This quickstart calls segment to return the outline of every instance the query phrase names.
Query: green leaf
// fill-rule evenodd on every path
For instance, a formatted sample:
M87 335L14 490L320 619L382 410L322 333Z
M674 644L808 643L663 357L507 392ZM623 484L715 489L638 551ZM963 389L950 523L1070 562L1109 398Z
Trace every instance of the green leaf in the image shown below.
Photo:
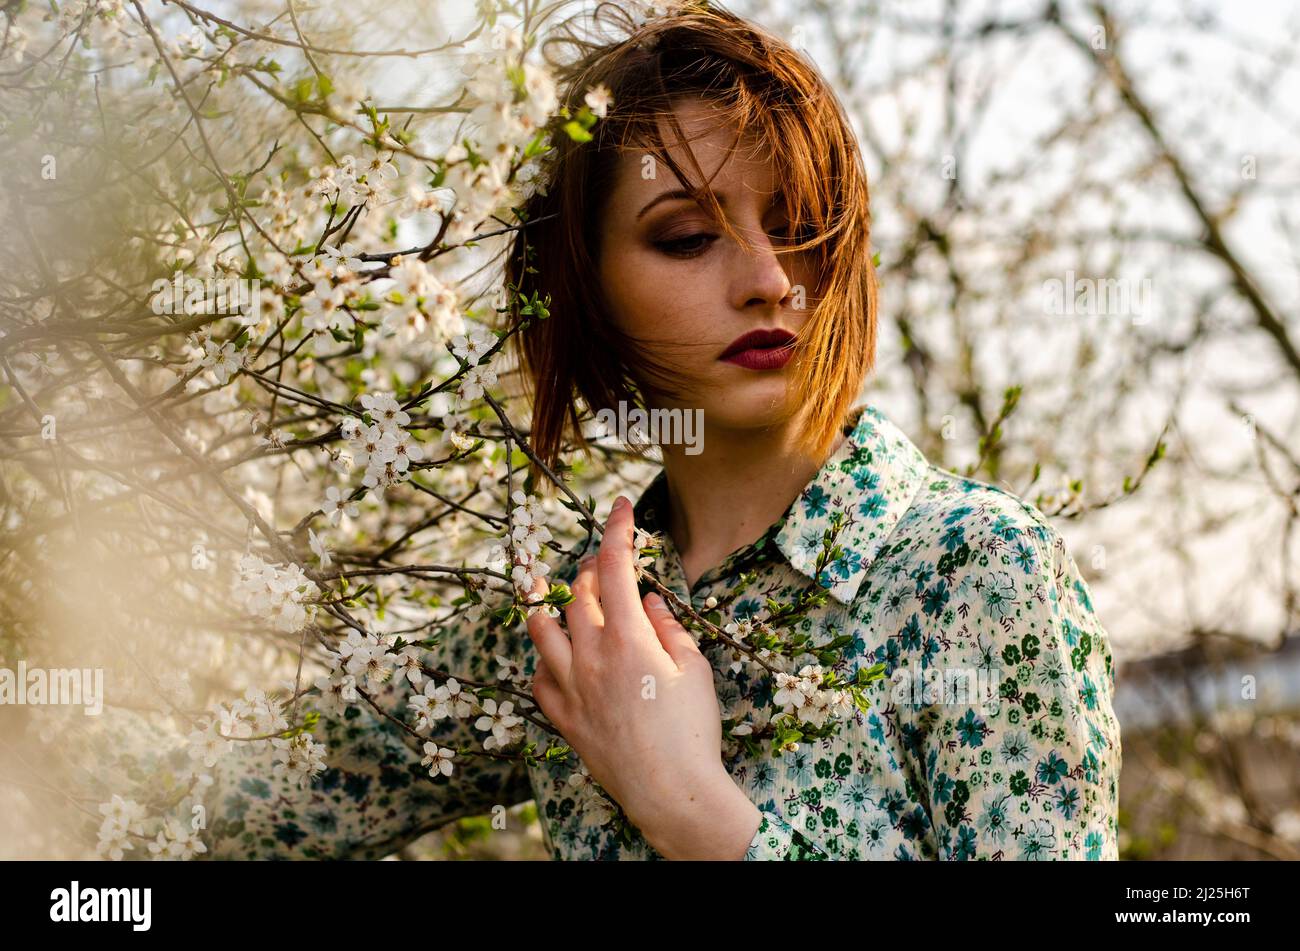
M543 599L544 603L559 607L563 607L573 602L575 598L567 584L560 582L551 586L547 594Z
M593 137L580 123L575 120L570 120L562 126L563 131L575 142L584 143L592 141Z
M546 150L547 133L543 130L539 130L523 151L523 158L526 160L532 158Z

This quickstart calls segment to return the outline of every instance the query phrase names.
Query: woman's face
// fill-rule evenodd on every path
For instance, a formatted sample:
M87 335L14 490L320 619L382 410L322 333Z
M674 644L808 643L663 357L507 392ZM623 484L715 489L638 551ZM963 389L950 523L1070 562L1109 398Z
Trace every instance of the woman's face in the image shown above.
M693 98L682 102L675 111L691 149L732 226L755 246L750 254L712 222L705 207L674 193L685 188L668 166L632 152L621 156L602 220L599 275L618 327L640 339L645 352L677 374L678 400L656 398L653 380L640 380L652 405L702 409L707 425L728 429L752 429L781 421L792 364L792 348L773 338L728 356L727 351L743 335L755 330L799 331L816 303L807 253L775 255L772 248L787 239L788 220L770 157L743 140L731 149L736 129L716 107ZM675 161L690 175L693 167L665 125L663 134Z

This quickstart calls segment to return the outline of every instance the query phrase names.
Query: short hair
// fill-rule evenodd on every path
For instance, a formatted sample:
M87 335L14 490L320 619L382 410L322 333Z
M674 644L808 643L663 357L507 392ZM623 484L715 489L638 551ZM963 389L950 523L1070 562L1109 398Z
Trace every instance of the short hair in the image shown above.
M817 305L799 333L785 413L808 412L799 447L818 459L829 450L875 360L877 283L871 252L868 183L855 135L839 101L815 66L785 41L714 3L688 0L667 14L640 22L625 3L601 2L590 15L593 26L609 22L617 32L594 39L581 37L572 16L543 42L543 51L560 84L560 103L575 117L592 87L606 86L613 101L607 115L590 128L591 140L579 142L561 130L562 118L549 122L551 150L545 153L538 185L520 207L521 226L506 253L505 280L524 300L549 301L547 318L537 319L511 295L510 319L530 323L514 337L521 366L529 379L532 398L531 445L538 458L554 469L568 438L589 455L590 445L582 434L578 397L595 413L624 401L645 407L636 378L646 359L615 326L598 280L599 217L610 193L619 157L632 150L657 156L689 187L699 188L668 155L657 125L662 117L683 143L683 133L672 113L672 102L692 97L723 107L742 135L753 134L773 158L786 199L793 240L776 252L811 251L817 282L805 295ZM710 190L702 191L721 229L736 237ZM558 62L550 53L555 43L578 48L577 55Z

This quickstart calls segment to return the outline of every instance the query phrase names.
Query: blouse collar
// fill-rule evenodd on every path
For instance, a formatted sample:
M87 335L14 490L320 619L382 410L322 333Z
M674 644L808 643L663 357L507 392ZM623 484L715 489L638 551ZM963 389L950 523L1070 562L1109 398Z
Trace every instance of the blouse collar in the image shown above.
M848 435L783 514L758 541L729 557L723 566L744 560L746 551L774 538L777 548L793 568L813 580L823 534L831 525L832 512L843 512L843 524L835 542L843 549L840 557L823 568L821 582L840 603L850 604L881 549L925 482L928 461L907 436L871 404L861 404L850 411L843 427ZM664 531L667 508L666 474L662 469L636 502L633 510L636 524L650 531Z
M844 521L836 542L844 551L840 558L823 568L821 583L830 585L830 594L844 604L852 603L867 572L925 482L928 462L918 448L876 408L867 403L853 409L845 425L854 427L846 439L788 509L776 543L793 567L813 579L822 535L831 524L831 513L842 510Z

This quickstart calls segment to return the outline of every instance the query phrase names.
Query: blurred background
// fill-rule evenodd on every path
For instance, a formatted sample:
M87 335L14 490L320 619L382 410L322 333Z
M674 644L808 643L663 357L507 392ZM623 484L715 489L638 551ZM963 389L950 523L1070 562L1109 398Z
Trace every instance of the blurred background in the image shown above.
M1300 118L1296 56L1300 11L1293 3L1140 2L737 3L735 7L807 49L837 90L858 129L873 188L874 239L882 261L880 370L868 388L931 458L961 472L981 456L977 440L1000 410L1005 386L1024 387L978 477L1006 484L1055 517L1086 577L1117 656L1117 710L1123 729L1121 853L1124 858L1300 858L1300 544L1297 534L1300 472ZM1124 493L1124 477L1138 477L1158 440L1167 447L1135 493Z
M1114 650L1123 748L1122 859L1300 859L1300 852L1300 151L1300 8L1289 2L878 0L734 0L727 8L755 20L812 58L836 90L859 135L869 179L882 286L878 366L862 394L898 423L935 464L1006 487L1039 506L1061 530L1087 580ZM322 5L307 10L316 44L372 49L435 46L476 16L479 4L444 2ZM455 81L442 53L415 59L353 59L330 69L336 80L348 75L414 115L446 99ZM410 845L396 858L544 858L536 827L515 836L493 832L486 820L466 820ZM11 619L30 611L33 596L15 571L31 542L10 518L0 570L9 573L3 600ZM0 858L56 853L67 846L29 824L34 840L0 840ZM0 811L22 816L28 799L13 783L0 788ZM204 7L236 21L259 13L262 5L226 2ZM12 97L3 100L5 130L14 133L25 115ZM646 471L586 477L596 493ZM0 417L0 446L13 437L12 395ZM9 308L23 306L25 291L2 277ZM7 470L5 504L13 501L13 469ZM268 665L286 660L268 646ZM0 75L20 67L0 59Z

